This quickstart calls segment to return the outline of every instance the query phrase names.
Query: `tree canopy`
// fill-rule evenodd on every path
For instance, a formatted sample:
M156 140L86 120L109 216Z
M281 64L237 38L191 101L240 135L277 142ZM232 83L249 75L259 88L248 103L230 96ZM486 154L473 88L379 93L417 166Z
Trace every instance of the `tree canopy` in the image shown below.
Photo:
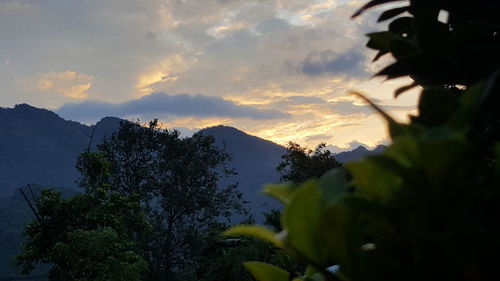
M129 122L122 123L119 131L111 136L97 147L97 151L82 153L76 166L81 172L80 184L85 190L84 194L61 200L59 193L45 191L37 204L38 212L43 219L31 222L25 232L28 240L22 253L16 259L25 272L29 272L36 263L53 263L50 280L173 280L194 274L199 257L208 245L207 241L211 229L231 220L231 216L236 213L245 213L244 202L235 185L223 187L216 185L222 176L236 172L226 166L230 156L224 149L216 146L212 137L197 134L188 138L181 138L177 131L161 129L155 119L146 126Z
M286 182L300 183L308 179L319 177L329 170L335 168L339 168L343 165L336 160L333 153L326 149L326 144L320 144L313 150L302 147L298 144L291 141L288 145L286 154L282 156L283 161L277 166L277 170L281 175L279 181Z
M49 189L43 190L36 203L36 214L38 219L30 221L24 232L27 239L23 246L23 251L15 258L24 273L29 273L38 264L53 264L49 274L50 280L80 280L84 281L97 280L141 280L147 269L147 265L139 244L134 241L136 237L146 235L151 228L136 198L130 198L109 190L106 186L102 186L89 193L75 195L68 199L63 199L60 193Z

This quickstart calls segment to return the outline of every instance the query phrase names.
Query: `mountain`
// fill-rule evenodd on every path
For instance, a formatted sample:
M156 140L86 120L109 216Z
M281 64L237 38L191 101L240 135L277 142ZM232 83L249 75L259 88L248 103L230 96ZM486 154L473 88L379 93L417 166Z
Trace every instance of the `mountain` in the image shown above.
M18 187L33 183L49 186L64 186L76 188L75 182L78 178L79 174L75 167L76 159L81 152L87 149L92 139L92 148L106 136L118 130L121 119L113 117L105 117L93 126L84 125L77 122L65 120L49 110L37 108L26 104L21 104L11 108L0 108L0 197L8 197ZM239 182L239 188L250 202L250 207L260 210L278 207L277 203L265 196L258 193L263 184L277 182L279 178L275 168L281 160L281 156L286 153L286 149L278 144L250 135L231 127L225 126L217 126L201 130L200 133L213 136L219 146L225 143L228 150L232 153L233 159L230 163L240 174L226 179L222 183ZM362 146L350 151L336 154L337 159L342 162L356 160L368 154L379 152L384 147L380 146L371 151Z
M75 167L76 160L79 154L89 146L90 137L94 131L94 140L100 140L107 134L117 129L120 118L105 118L93 126L87 126L76 122L64 120L54 113L48 110L36 108L26 104L21 104L11 108L0 108L0 197L9 196L16 188L32 183L47 185L76 187L75 182L78 177L78 172Z
M232 176L222 181L222 184L228 184L238 182L238 188L243 194L245 199L249 201L249 207L253 214L259 222L262 218L261 211L278 208L281 206L277 201L265 195L258 192L264 184L279 182L279 175L275 169L281 160L281 156L286 153L286 148L275 143L250 135L231 127L225 126L217 126L204 129L198 133L213 136L218 146L225 146L232 156L232 161L228 164L237 170L238 175Z
M365 147L363 146L359 146L353 150L349 151L342 152L335 154L335 157L339 162L344 163L352 161L356 161L359 160L368 155L378 154L382 152L387 147L383 145L378 145L378 146L373 149L374 150L369 150Z

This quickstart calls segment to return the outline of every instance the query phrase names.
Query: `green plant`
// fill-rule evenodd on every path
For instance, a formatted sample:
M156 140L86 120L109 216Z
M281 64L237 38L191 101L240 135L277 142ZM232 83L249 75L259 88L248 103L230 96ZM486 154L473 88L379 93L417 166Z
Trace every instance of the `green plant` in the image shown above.
M498 100L499 92L499 52L499 18L493 15L500 5L495 1L479 1L475 4L458 1L415 1L409 1L408 6L387 10L380 16L383 20L409 13L392 21L388 31L369 34L369 47L379 50L377 58L389 52L397 60L378 74L392 78L410 75L423 90L418 106L419 114L408 124L398 123L374 104L367 100L387 121L392 143L381 155L372 156L344 165L353 178L350 182L342 170L334 169L318 179L309 180L299 185L269 185L264 187L264 192L282 201L285 206L281 220L283 231L276 233L265 227L253 226L237 226L227 231L226 236L245 235L259 238L274 244L309 265L302 276L294 276L279 267L259 262L248 262L244 264L258 281L315 280L499 280L495 256L500 249L500 161ZM374 0L365 5L356 15L377 5L395 1ZM449 12L449 22L443 23L438 20L440 10ZM409 87L396 91L397 96Z
M123 196L110 190L105 184L91 192L75 195L67 199L63 199L60 193L49 189L44 189L36 202L35 210L37 219L30 222L24 230L26 241L23 245L22 252L16 257L16 261L23 273L30 273L37 264L50 264L49 280L77 280L85 281L103 280L141 280L147 270L147 263L143 256L140 245L136 242L136 238L146 236L151 227L145 218L143 210L135 198Z

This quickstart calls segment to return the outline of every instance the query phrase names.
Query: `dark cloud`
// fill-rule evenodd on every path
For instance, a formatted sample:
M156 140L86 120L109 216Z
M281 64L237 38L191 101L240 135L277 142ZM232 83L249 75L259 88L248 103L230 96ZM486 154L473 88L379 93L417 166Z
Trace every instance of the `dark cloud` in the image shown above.
M356 50L351 51L340 55L330 50L326 50L321 52L308 55L300 64L300 69L302 73L310 76L314 76L328 74L337 74L354 76L358 77L366 74L364 67L367 58L360 52Z
M57 111L61 116L75 120L90 120L97 119L104 116L114 116L118 117L133 116L167 115L180 116L211 117L228 117L258 119L272 119L288 117L288 114L275 110L264 110L252 106L240 105L228 100L219 97L205 96L200 94L194 95L183 94L177 95L171 95L163 93L155 93L141 98L120 103L112 103L96 101L87 101L79 103L69 103L62 106Z

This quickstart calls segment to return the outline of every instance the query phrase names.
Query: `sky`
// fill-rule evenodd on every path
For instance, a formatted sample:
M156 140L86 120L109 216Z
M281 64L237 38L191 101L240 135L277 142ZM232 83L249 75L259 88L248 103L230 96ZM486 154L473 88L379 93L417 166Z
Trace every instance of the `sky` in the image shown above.
M106 115L144 121L158 118L165 127L178 128L187 135L200 129L216 125L232 126L251 134L282 144L292 141L311 147L323 142L329 145L334 151L348 149L361 144L371 147L388 141L384 123L367 105L349 93L353 91L360 91L402 122L414 111L418 93L413 91L394 99L393 89L409 82L405 79L386 81L372 76L392 59L386 56L377 63L371 62L375 52L366 48L366 33L382 30L387 23L376 24L376 18L381 10L375 10L354 20L349 17L366 1L356 0L76 0L0 0L0 107L11 107L22 102L52 110L64 118L91 125Z

